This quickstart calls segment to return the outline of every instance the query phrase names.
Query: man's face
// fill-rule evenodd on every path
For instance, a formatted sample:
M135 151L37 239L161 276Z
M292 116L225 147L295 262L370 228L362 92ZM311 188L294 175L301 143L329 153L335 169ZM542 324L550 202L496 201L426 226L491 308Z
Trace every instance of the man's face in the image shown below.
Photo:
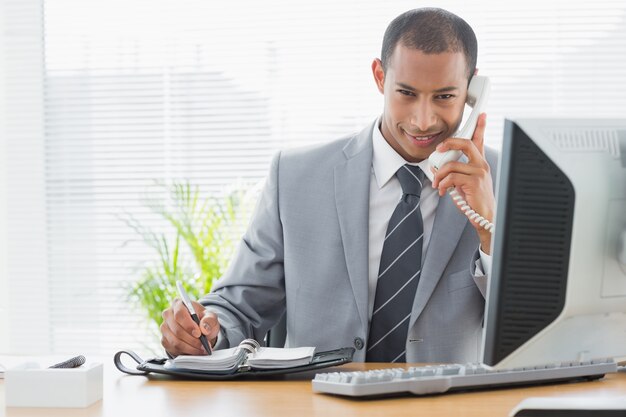
M438 144L455 133L461 121L467 92L467 68L464 55L460 52L448 52L437 54L426 54L419 50L408 48L399 42L390 59L387 70L383 71L381 60L375 60L372 67L379 91L384 94L384 110L381 129L383 135L389 144L408 162L418 162L427 158L435 149Z

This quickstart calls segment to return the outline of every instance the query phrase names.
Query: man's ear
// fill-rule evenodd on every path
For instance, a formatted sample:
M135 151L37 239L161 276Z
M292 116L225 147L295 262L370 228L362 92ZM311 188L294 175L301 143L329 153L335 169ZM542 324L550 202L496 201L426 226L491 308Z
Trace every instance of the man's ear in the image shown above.
M479 71L478 67L477 69L476 67L473 75L477 75Z
M382 63L380 59L376 58L372 63L372 70L375 81L378 89L381 94L384 94L384 82L385 76L383 67Z

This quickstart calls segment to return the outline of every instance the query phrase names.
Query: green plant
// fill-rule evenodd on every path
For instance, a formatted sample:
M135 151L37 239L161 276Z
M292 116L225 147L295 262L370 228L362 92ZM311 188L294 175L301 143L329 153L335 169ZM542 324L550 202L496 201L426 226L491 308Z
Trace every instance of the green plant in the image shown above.
M138 271L139 278L126 286L129 299L145 313L154 332L158 335L162 319L162 311L168 307L177 295L176 281L181 279L192 298L197 299L210 291L215 281L223 274L234 252L235 244L239 239L248 220L253 199L250 192L245 192L239 187L221 199L213 197L202 197L197 187L186 182L169 184L155 183L156 189L148 193L142 203L167 224L166 231L155 231L153 227L147 227L132 214L126 213L121 217L124 222L142 237L143 242L156 251L156 258L144 261Z

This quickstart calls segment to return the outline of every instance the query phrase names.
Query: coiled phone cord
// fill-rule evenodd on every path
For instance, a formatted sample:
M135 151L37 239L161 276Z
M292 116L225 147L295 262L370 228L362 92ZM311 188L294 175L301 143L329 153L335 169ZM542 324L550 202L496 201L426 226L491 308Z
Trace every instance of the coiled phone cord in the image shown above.
M470 220L478 224L486 230L493 234L495 229L494 228L494 224L482 216L471 208L454 187L451 187L448 191L449 194L458 207L459 206L461 210Z

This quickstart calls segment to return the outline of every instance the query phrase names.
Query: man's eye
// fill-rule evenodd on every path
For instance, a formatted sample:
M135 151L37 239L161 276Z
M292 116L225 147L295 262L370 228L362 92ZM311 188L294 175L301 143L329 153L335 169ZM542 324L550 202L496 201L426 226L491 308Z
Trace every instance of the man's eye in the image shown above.
M414 93L410 91L401 89L397 91L399 92L399 93L406 96L414 96Z
M438 99L448 100L454 97L454 95L450 94L445 94L437 96Z

